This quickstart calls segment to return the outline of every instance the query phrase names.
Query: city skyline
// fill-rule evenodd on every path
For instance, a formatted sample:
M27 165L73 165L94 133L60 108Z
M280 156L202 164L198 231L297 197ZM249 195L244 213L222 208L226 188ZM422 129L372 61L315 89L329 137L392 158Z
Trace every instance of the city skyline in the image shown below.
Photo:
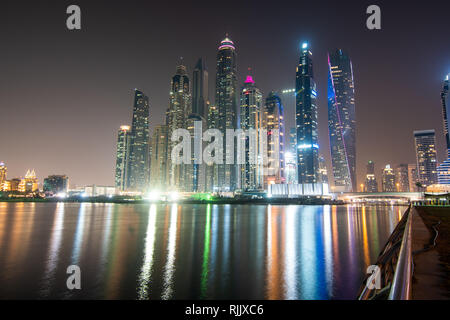
M150 97L151 122L150 127L152 133L156 125L163 123L163 115L168 105L169 87L168 80L179 56L183 56L190 76L198 56L206 56L206 64L210 74L210 81L215 78L214 55L210 53L217 48L216 43L228 32L236 44L238 69L237 84L242 83L246 69L250 65L265 97L270 91L293 87L293 74L301 42L307 40L314 49L314 66L320 76L317 81L318 89L319 131L320 152L326 158L329 176L331 172L326 115L326 82L323 77L326 66L326 52L333 47L341 47L347 49L355 67L357 135L358 182L365 180L365 163L372 158L377 165L376 174L387 164L414 163L415 152L411 137L413 130L435 129L439 163L446 158L442 128L439 95L443 78L448 72L448 63L438 50L430 50L433 54L433 66L427 68L420 84L424 88L422 96L410 95L402 92L405 87L394 76L388 89L380 75L384 70L382 65L379 73L373 72L374 66L381 67L374 58L367 60L361 49L347 39L329 40L330 36L318 27L314 37L314 24L309 29L295 28L287 38L281 29L270 33L281 37L276 44L284 43L273 52L272 48L260 58L261 50L253 43L263 40L267 35L258 33L253 39L248 38L234 26L227 26L224 22L223 27L201 36L195 41L209 49L184 54L185 48L170 51L171 58L164 61L164 65L172 65L170 70L157 71L162 77L153 76L152 68L142 68L143 75L133 74L134 78L125 70L127 80L111 89L108 72L108 63L99 62L99 68L94 77L98 82L101 78L105 83L96 90L86 89L85 84L69 79L66 87L59 87L54 98L61 107L56 109L53 99L48 100L46 87L53 88L52 81L39 66L53 55L43 50L36 64L31 64L32 70L41 70L30 77L29 81L36 82L36 76L45 77L38 93L28 86L26 80L16 80L21 68L16 73L6 67L6 78L15 80L7 83L3 79L1 105L10 105L11 109L1 122L1 151L0 158L8 167L8 178L19 177L29 168L35 168L41 181L46 176L57 173L67 174L75 184L82 185L93 184L114 185L115 148L117 128L128 122L131 102L130 91L134 86L139 88ZM416 54L412 48L411 55L398 64L393 63L397 55L415 46L407 42L402 50L388 47L394 56L384 68L394 68L401 74L403 69ZM80 65L75 54L61 50L57 54L67 53L68 64L66 72L75 74L75 79L88 78L92 72L83 68L77 73L73 68ZM373 49L380 45L379 34L372 34L364 28L364 10L361 10L360 27L369 47ZM18 87L24 90L23 99L11 100L11 93L4 90ZM119 61L117 52L112 54L113 60L130 66L128 59L135 56L121 52ZM76 42L68 47L85 43L92 38L83 39L84 31L79 36L63 35ZM22 122L27 125L11 139L7 138L12 126L20 126ZM280 66L278 50L289 55L288 61ZM148 56L137 59L143 66L158 58ZM371 127L372 117L374 122L385 126L378 132ZM97 35L106 31L97 23L92 30ZM31 111L33 121L23 119L24 112L18 110ZM34 97L39 114L31 109L34 104L30 103L28 96ZM11 53L20 48L20 44L11 42ZM50 150L63 146L61 153L51 154ZM384 21L388 29L391 13L388 12ZM52 141L53 148L43 145L42 140ZM24 41L29 44L37 40L28 36ZM293 110L285 106L288 120ZM57 55L55 66L65 60ZM389 95L385 100L379 101L381 93ZM98 46L94 46L94 58L100 51ZM432 29L436 30L440 20L436 19ZM8 62L12 59L8 54L2 53ZM274 68L279 68L277 75L272 77ZM389 100L394 91L398 98ZM34 132L39 133L38 138L32 139ZM404 77L404 82L411 86L411 82ZM389 126L400 119L404 122ZM428 48L435 42L429 39ZM50 74L59 73L50 68ZM378 140L382 141L378 146L373 143ZM292 122L286 125L287 130L292 126ZM322 33L326 39L318 40ZM443 44L442 52L448 52ZM25 60L24 67L31 62ZM50 57L43 57L44 51ZM208 93L213 97L213 89ZM73 96L75 101L67 100ZM371 76L376 80L368 81ZM36 152L38 146L42 152ZM19 28L18 33L25 31ZM128 27L127 32L134 28ZM116 72L124 69L120 67Z

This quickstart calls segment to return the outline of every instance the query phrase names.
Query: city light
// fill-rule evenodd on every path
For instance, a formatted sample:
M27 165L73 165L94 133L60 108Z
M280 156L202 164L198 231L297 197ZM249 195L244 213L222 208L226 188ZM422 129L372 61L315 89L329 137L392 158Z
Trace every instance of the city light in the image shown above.
M305 41L302 45L302 49L307 49L308 47L308 43L306 42Z
M179 193L177 192L171 192L169 195L170 202L171 201L177 201L179 198Z
M156 190L153 190L148 193L147 198L150 201L159 201L160 199L160 192Z

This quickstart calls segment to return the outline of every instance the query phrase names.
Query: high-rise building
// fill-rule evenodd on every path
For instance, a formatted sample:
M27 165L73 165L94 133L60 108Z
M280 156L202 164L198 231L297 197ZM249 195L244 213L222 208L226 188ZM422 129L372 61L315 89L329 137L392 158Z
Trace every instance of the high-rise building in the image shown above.
M256 85L251 76L247 76L241 91L240 98L240 129L251 134L245 136L243 143L245 149L243 163L239 165L239 171L240 175L239 184L240 189L246 191L263 189L263 165L262 158L263 154L267 148L261 140L262 136L262 107L263 109L262 93Z
M447 75L442 87L441 96L442 107L443 119L444 131L446 144L447 158L443 163L441 163L437 169L438 175L438 183L441 184L450 185L450 145L449 122L450 111L449 84L449 75Z
M423 130L421 131L414 131L415 147L416 151L417 167L418 180L419 180L423 187L429 186L437 183L437 157L436 153L435 130Z
M0 162L0 190L1 190L3 185L7 179L7 168L4 162Z
M328 176L328 172L325 159L324 157L320 155L319 158L319 183L328 184L329 184Z
M127 176L129 155L130 139L130 126L122 125L118 131L117 145L116 150L116 159L115 182L115 186L117 190L122 191L126 190L127 186Z
M298 184L312 184L313 188L319 179L319 156L318 133L318 126L317 119L318 119L316 98L317 99L316 85L314 81L312 55L307 43L303 43L298 66L296 70L296 118L297 140L297 148Z
M206 121L202 116L192 113L191 112L186 121L186 129L189 131L191 139L191 151L190 158L191 164L184 164L184 191L189 192L202 192L206 191L206 166L202 158L202 153L205 143L201 140L203 129L206 125ZM196 140L196 136L201 139Z
M365 183L365 191L368 192L378 192L378 186L377 181L375 175L375 166L373 161L369 160L367 166L366 176Z
M216 74L216 81L215 104L218 110L218 120L216 129L219 129L225 135L226 129L236 129L237 125L237 79L236 56L236 50L233 42L227 36L220 44L217 55ZM233 191L236 187L237 174L236 165L226 163L226 158L231 156L231 153L236 154L235 150L230 150L226 148L226 139L224 139L223 155L224 157L223 164L217 164L217 173L218 183L214 186L214 190L221 191Z
M409 192L410 190L409 186L408 171L408 164L400 164L396 167L395 171L396 179L396 191L401 192Z
M207 105L209 100L208 79L208 72L203 58L199 58L193 72L192 85L192 113L196 115L200 116L204 119L208 118L207 117Z
M262 128L267 131L267 141L265 141L267 147L262 150L267 153L267 165L265 165L264 174L264 189L267 189L268 184L282 184L286 183L285 168L285 131L284 108L280 97L276 93L271 91L266 99L262 114L263 120Z
M393 169L389 164L383 169L382 174L382 191L385 192L396 192L395 178L395 174Z
M218 171L219 167L217 165L205 162L205 187L206 191L212 192L217 190L218 182ZM218 127L219 115L217 106L213 105L209 105L208 111L207 122L207 129L217 129Z
M51 175L44 179L43 188L43 192L48 193L55 195L62 193L67 193L67 192L69 188L69 178L65 175Z
M328 120L331 156L334 180L335 190L357 192L356 171L356 137L355 133L356 127L355 110L354 87L352 63L348 55L342 49L338 49L328 54Z
M150 172L150 165L149 160L150 152L149 129L149 120L150 116L149 109L149 99L144 93L136 89L135 90L133 110L133 114L130 137L127 177L127 189L131 191L143 192L147 190L149 186Z
M408 164L408 175L409 191L412 192L417 192L418 190L417 185L416 185L418 181L417 170L417 165L415 164Z
M35 170L33 169L32 171L28 170L24 178L21 179L18 188L18 192L29 193L38 191L38 180L36 176Z
M296 128L294 127L292 128L290 128L289 133L288 140L289 138L289 150L287 151L293 152L291 153L296 154L297 148L296 149L297 143L296 132Z
M187 74L187 68L181 64L177 66L175 75L171 78L171 87L170 92L169 107L166 114L166 121L168 129L168 179L167 183L170 189L184 191L184 175L183 171L185 168L184 164L177 164L173 158L172 160L172 150L180 141L172 141L171 137L176 129L186 129L186 123L188 116L191 112L190 80Z
M151 140L152 149L151 158L151 166L150 181L151 189L161 190L162 191L166 189L168 176L167 175L167 170L168 166L167 162L168 158L168 134L167 125L156 125Z

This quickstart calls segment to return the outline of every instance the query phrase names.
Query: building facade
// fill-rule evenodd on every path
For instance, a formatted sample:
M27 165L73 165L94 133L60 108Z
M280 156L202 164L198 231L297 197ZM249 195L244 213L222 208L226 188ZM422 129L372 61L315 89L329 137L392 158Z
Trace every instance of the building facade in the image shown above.
M190 82L189 78L187 74L187 68L181 64L177 66L175 75L172 77L171 82L169 102L169 107L166 114L166 122L168 130L168 150L167 154L168 160L168 179L167 184L169 189L182 191L184 190L185 180L184 171L185 167L184 164L177 164L174 158L172 160L172 150L180 141L172 141L173 132L178 129L186 129L186 123L188 115L191 113L191 105Z
M265 101L262 116L262 128L267 131L266 147L267 157L267 165L264 166L264 188L266 191L269 184L282 184L286 183L285 166L285 130L284 109L281 98L276 93L271 91Z
M115 186L117 190L121 191L125 191L127 187L127 176L129 155L130 139L130 126L122 125L118 131L116 153L116 159L115 182Z
M155 126L151 141L152 150L151 157L151 167L150 180L151 190L155 189L158 190L165 191L167 187L168 173L167 175L168 162L167 164L168 156L168 129L166 124Z
M307 183L315 186L319 179L319 156L317 112L317 93L313 73L313 66L312 55L307 43L303 43L300 56L299 63L296 70L296 109L297 151L298 183L301 184Z
M65 175L51 175L44 179L43 187L43 191L50 194L54 195L61 194L61 193L65 194L68 192L69 186L69 178Z
M396 191L401 192L410 192L410 187L408 173L408 164L400 164L395 168L396 182Z
M150 172L150 152L149 129L149 122L150 118L149 107L149 99L144 93L136 89L135 90L133 112L129 148L129 152L127 176L127 190L141 192L143 192L147 190L149 186Z
M417 171L417 165L415 164L408 164L408 175L409 191L412 192L417 192L418 190L417 184L418 180Z
M4 162L0 162L0 187L1 189L3 185L7 180L7 168Z
M356 125L355 110L354 87L352 63L347 53L343 52L342 49L338 49L328 54L328 121L331 155L335 190L348 192L357 191L356 170Z
M419 182L421 183L423 187L426 187L437 183L437 156L436 152L435 131L433 130L423 130L421 131L414 131L415 147L416 151L417 167L417 173Z
M393 169L389 164L383 169L382 174L382 191L385 192L396 192L396 185L395 174Z
M367 165L366 168L365 189L366 192L378 192L378 184L375 175L375 165L373 161L369 160Z
M244 191L259 190L263 189L264 185L263 157L268 146L262 141L263 135L262 129L263 103L262 93L256 85L251 76L248 75L241 90L240 99L240 129L249 134L244 137L242 142L243 146L244 156L242 160L243 164L238 165L240 178L239 179L238 188Z
M449 123L450 112L449 83L449 74L444 81L443 86L441 93L441 98L443 119L443 123L446 145L447 159L439 165L437 169L438 173L438 183L445 185L450 185L450 146Z
M233 42L227 37L222 40L218 49L216 67L216 83L215 102L218 112L217 127L224 135L227 129L236 129L237 125L237 99L238 101L237 84L236 49ZM214 165L217 167L217 176L218 182L213 187L213 191L233 191L237 186L237 175L236 164L226 164L226 158L231 156L231 153L236 154L233 150L227 150L224 138L223 153L223 164Z

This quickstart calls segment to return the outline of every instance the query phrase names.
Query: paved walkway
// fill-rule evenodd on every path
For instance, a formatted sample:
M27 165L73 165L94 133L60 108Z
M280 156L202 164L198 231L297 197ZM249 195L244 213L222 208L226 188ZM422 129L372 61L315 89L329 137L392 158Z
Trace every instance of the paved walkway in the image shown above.
M412 298L415 300L428 300L449 299L449 294L442 285L443 279L445 279L446 275L439 259L439 254L435 248L434 248L427 251L415 254L413 258L414 266L412 288ZM427 247L434 236L434 232L429 231L416 209L412 209L413 216L412 219L412 250L413 252Z

